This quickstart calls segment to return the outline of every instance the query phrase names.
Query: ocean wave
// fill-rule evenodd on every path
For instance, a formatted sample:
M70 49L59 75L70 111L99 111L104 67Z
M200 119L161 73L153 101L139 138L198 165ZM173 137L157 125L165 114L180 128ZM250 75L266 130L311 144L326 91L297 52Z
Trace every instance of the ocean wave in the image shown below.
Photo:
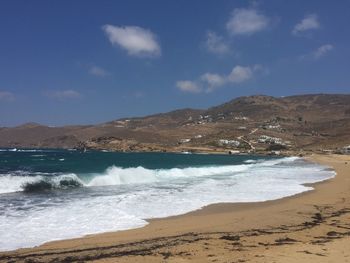
M48 241L72 238L97 233L130 229L140 227L148 223L143 219L159 218L183 214L216 203L228 203L259 202L281 198L312 190L312 186L306 184L322 181L333 177L335 172L324 166L303 162L296 159L280 158L278 159L224 166L196 167L151 170L143 167L127 168L112 166L102 173L81 175L71 174L38 173L34 174L27 171L18 171L10 175L0 175L0 189L9 189L28 192L47 191L58 188L89 187L108 185L116 185L115 189L96 188L92 191L77 191L73 193L67 192L48 196L44 195L15 195L6 197L0 208L0 237L0 249L9 250L25 247L36 246ZM118 184L140 184L128 186L118 188Z
M241 172L249 168L247 165L229 165L225 166L196 167L183 168L161 169L147 169L143 167L129 168L124 168L113 166L108 168L104 174L100 175L95 175L90 182L87 183L87 186L106 186L111 185L134 184L141 184L165 181L183 178L197 177L201 177L217 175L224 175L236 173Z
M47 191L57 189L65 189L79 187L85 186L83 182L77 175L73 174L69 174L55 175L47 173L35 173L38 175L30 176L28 172L22 171L18 171L15 176L14 174L10 175L0 175L0 194L16 192L34 192Z
M35 192L39 192L52 190L59 189L64 189L75 188L80 187L84 185L83 183L76 175L72 174L73 175L66 175L60 176L57 178L51 178L53 179L44 178L40 180L29 182L27 182L21 185L21 187L23 191L28 193Z
M72 173L67 174L49 173L40 173L30 174L29 172L21 171L14 173L4 175L0 175L0 193L7 193L23 191L26 192L32 192L45 191L57 189L64 189L80 187L86 187L107 186L131 184L146 184L159 182L163 182L180 179L185 179L202 177L223 176L239 176L239 174L262 167L268 167L281 164L291 163L301 158L295 157L286 157L272 160L266 160L255 162L249 162L237 165L207 166L182 168L162 169L148 169L141 166L137 167L125 168L114 166L108 167L104 173L92 174L85 174L79 175Z
M142 167L128 168L124 168L113 166L109 167L104 173L98 174L91 174L77 175L73 173L67 174L36 173L31 175L25 171L18 171L14 174L0 175L0 193L7 193L23 191L26 192L34 192L81 187L107 186L131 184L145 184L175 180L181 178L202 177L207 176L231 174L241 172L249 168L245 165L233 165L231 166L197 167L189 168L156 169L154 170Z
M1 147L0 152L26 152L30 153L41 152L53 152L60 151L62 150L48 149L24 149L18 148L20 149L16 148L2 148ZM71 151L71 149L67 149L70 151Z
M165 169L147 169L143 167L129 168L123 168L115 166L109 167L104 174L97 174L93 176L92 180L87 183L86 186L100 186L115 185L139 183L151 183L182 178L199 177L206 177L218 175L233 175L254 168L261 166L267 167L282 164L291 163L297 160L302 160L298 157L286 157L272 160L264 160L260 162L234 165L210 166Z
M44 154L33 154L35 155L31 155L31 157L43 157L47 155Z
M17 150L17 148L8 148L4 149L0 149L1 152L16 152Z

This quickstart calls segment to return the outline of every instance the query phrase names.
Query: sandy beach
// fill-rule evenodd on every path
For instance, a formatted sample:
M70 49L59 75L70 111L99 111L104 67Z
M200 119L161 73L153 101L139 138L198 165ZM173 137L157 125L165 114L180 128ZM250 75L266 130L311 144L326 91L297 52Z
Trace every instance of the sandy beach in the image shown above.
M315 190L294 196L278 200L258 203L238 204L219 204L211 205L200 210L179 216L161 219L150 220L150 224L142 228L125 231L93 235L81 238L52 242L33 248L0 253L0 262L350 262L350 189L350 156L342 155L313 155L306 158L310 161L317 162L332 167L338 173L335 178L314 185Z

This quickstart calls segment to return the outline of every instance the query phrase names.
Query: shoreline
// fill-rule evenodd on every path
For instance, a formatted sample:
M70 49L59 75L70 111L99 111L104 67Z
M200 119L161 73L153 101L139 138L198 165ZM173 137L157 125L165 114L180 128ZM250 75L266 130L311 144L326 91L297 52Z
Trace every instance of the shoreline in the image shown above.
M165 148L154 149L152 150L147 149L143 150L142 149L126 151L113 149L103 148L87 148L86 152L96 152L119 153L133 153L137 154L144 153L154 153L177 154L196 154L229 155L235 156L236 155L270 156L285 157L290 157L294 156L303 157L308 156L314 154L322 154L321 152L315 151L298 151L294 150L274 151L261 150L255 151L250 151L245 149L239 150L233 150L230 148L208 147L174 147L165 149ZM15 151L29 151L33 150L38 151L42 150L44 151L48 150L71 151L85 153L83 150L76 148L51 148L33 147L35 148L21 147L17 148L15 147L7 147L1 148L0 146L0 150L5 150L10 152Z
M32 258L36 262L47 262L55 257L62 260L68 257L72 260L97 260L103 262L142 262L163 262L163 259L187 262L200 262L209 258L215 259L219 262L234 258L248 260L254 259L254 262L265 262L267 256L272 257L277 253L270 253L277 249L280 254L281 248L294 247L299 244L300 236L286 239L285 234L278 238L278 233L268 234L262 232L277 232L273 229L285 228L289 230L296 228L305 228L289 234L298 236L301 232L327 227L322 224L328 212L325 210L332 210L331 214L337 212L341 214L337 217L350 216L350 191L344 191L350 189L349 177L346 177L346 172L350 172L350 156L342 155L314 155L306 157L307 160L330 166L337 172L337 177L312 184L313 190L276 200L251 203L225 203L213 204L185 214L164 218L147 220L149 224L141 228L115 232L96 234L74 239L48 242L38 247L4 252L0 252L0 261L15 259L19 261ZM309 251L311 254L305 253L301 256L315 257L319 260L319 256ZM266 243L266 239L272 236L276 238ZM216 256L218 247L223 252ZM348 237L346 243L350 245ZM334 207L329 208L330 204Z

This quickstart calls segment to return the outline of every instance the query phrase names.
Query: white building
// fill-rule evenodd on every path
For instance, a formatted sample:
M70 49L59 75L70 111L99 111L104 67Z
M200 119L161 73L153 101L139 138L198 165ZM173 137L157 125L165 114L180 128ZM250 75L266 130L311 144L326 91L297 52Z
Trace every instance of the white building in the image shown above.
M268 135L261 135L258 140L259 143L264 143L275 144L279 144L283 145L284 144L281 138L266 136Z
M268 125L267 128L270 129L278 129L282 127L278 124L276 125Z
M248 120L248 118L244 116L237 116L232 119L236 120Z
M218 142L219 145L222 146L227 146L238 147L240 144L240 142L235 140L220 139Z

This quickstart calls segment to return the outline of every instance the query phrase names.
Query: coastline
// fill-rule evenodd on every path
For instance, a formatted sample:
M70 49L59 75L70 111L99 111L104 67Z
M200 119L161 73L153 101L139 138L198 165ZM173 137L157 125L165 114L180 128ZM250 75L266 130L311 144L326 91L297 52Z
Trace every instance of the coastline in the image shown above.
M256 262L276 261L293 262L305 260L305 262L322 262L334 257L334 261L341 260L341 256L350 256L346 249L350 244L350 156L342 155L311 155L305 159L333 167L337 173L336 178L313 184L314 190L277 200L255 203L227 204L214 204L184 215L165 218L148 220L149 224L142 228L116 232L99 234L68 240L50 242L35 248L21 249L11 252L0 252L0 261L7 262L13 260L19 262L31 259L35 262L65 261L70 262L78 261L121 262L199 262L213 261L224 262L228 260L235 261L242 260ZM340 248L344 247L342 251L331 249L335 244Z
M25 147L13 148L7 148L9 147L1 148L0 146L0 150L13 151L32 151L49 150L76 151L80 152L85 153L85 150L89 152L102 152L125 153L157 153L180 154L197 154L220 155L245 155L268 156L287 157L298 156L300 157L307 156L314 153L317 154L323 154L319 151L299 151L291 150L277 151L273 151L259 150L251 151L244 149L238 151L227 148L213 147L167 147L164 146L160 147L156 147L152 149L144 149L130 150L126 151L113 149L103 148L89 148L85 149L71 148L55 148L39 147L29 148Z

